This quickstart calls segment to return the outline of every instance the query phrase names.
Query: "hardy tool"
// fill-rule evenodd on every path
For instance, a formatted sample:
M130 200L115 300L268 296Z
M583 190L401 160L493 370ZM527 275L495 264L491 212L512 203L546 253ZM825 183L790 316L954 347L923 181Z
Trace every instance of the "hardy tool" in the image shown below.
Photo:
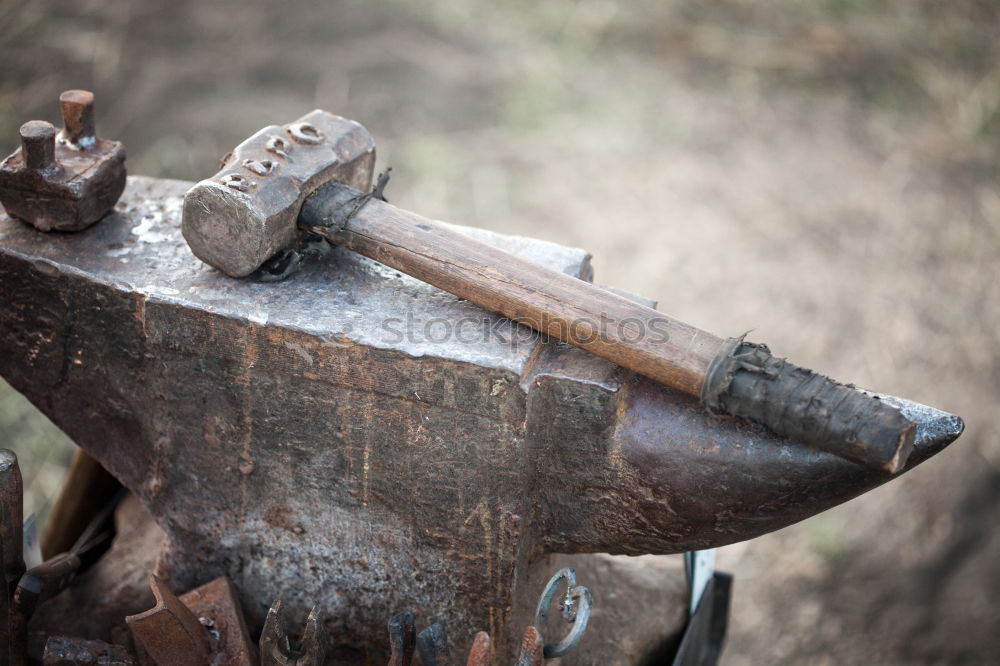
M902 469L913 446L916 427L898 409L869 394L773 356L766 346L745 341L742 337L724 339L571 276L534 263L474 239L445 224L390 205L379 196L381 187L370 193L375 152L372 136L359 124L317 109L289 125L265 127L235 148L216 175L195 185L186 195L182 215L182 231L196 257L233 277L246 277L277 255L285 262L298 261L299 255L282 253L306 233L315 234L513 320L700 399L702 405L711 412L750 419L781 435L842 457L894 473Z
M47 121L31 120L20 127L21 147L0 164L0 200L9 215L20 219L43 231L78 231L88 227L104 217L120 197L126 183L125 148L120 142L97 137L93 92L82 90L66 90L59 97L64 126L60 132Z

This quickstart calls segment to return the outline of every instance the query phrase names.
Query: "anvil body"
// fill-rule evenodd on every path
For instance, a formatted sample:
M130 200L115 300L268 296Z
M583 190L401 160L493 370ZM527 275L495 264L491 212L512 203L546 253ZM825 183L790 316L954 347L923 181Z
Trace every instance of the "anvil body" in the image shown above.
M281 284L229 279L196 260L180 237L179 218L186 182L132 178L115 212L90 229L71 235L44 235L15 220L0 216L0 373L138 497L166 534L156 572L181 591L226 574L237 584L252 626L260 626L268 606L277 598L302 617L314 603L323 611L339 653L370 661L383 658L385 620L400 609L413 608L423 620L445 619L456 644L467 647L476 629L491 632L497 654L508 654L530 618L540 582L555 571L553 555L574 553L667 554L728 544L783 527L858 495L892 477L779 438L753 425L707 415L693 399L506 320L358 255L337 249ZM586 280L592 277L587 253L544 242L455 227L522 256ZM911 467L945 447L962 429L958 417L887 396L920 425ZM601 633L599 610L606 590L583 579L595 595L594 631Z

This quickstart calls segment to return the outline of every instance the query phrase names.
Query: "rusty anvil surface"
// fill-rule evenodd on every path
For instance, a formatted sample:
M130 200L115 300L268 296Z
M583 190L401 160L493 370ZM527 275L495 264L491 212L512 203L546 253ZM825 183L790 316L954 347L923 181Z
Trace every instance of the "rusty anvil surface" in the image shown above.
M167 535L156 570L178 592L227 574L239 588L251 627L258 628L276 597L302 618L314 603L325 613L334 643L362 660L382 659L386 618L411 607L427 622L444 618L460 650L480 628L493 634L495 651L508 654L530 617L541 582L551 574L553 553L667 554L728 544L778 529L861 494L893 477L775 437L745 422L708 416L692 399L575 348L539 338L529 330L353 253L336 249L282 284L229 279L195 259L180 236L179 219L186 182L132 177L113 215L74 235L40 234L24 224L0 215L0 372L141 500ZM544 242L455 227L490 243L583 279L591 279L587 253ZM938 452L962 431L957 416L887 396L920 426L910 468ZM462 338L442 341L445 329L463 321ZM597 613L601 606L604 581L593 588Z

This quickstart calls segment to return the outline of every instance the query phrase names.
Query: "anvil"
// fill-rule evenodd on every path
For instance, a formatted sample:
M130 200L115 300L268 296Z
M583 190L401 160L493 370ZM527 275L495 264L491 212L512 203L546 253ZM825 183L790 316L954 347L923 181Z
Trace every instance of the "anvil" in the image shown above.
M525 328L354 253L336 249L281 284L232 280L197 261L181 238L179 222L186 182L131 177L114 214L74 235L44 235L15 220L0 216L0 373L140 499L166 535L155 572L179 591L227 574L239 589L251 626L259 628L275 598L302 617L315 604L324 611L338 654L369 662L384 658L384 621L399 609L414 608L422 617L446 620L453 639L464 651L478 629L490 631L497 655L510 655L533 609L538 582L553 572L555 559L573 553L668 554L725 545L781 528L857 496L894 477L785 440L747 422L710 416L690 397ZM455 226L459 231L584 280L593 279L587 252L545 242ZM919 426L907 470L939 452L962 432L958 416L885 395ZM601 635L599 610L614 576L588 583L595 595L594 631ZM591 663L584 649L576 663Z

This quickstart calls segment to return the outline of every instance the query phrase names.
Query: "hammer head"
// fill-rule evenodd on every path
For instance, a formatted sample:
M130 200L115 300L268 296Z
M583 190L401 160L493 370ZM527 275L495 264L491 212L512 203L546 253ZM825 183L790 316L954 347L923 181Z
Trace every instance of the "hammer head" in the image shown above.
M242 143L224 158L221 170L211 178L198 183L186 193L182 216L182 233L193 253L203 261L233 277L243 277L250 274L277 252L291 244L298 236L297 219L304 200L320 186L334 179L362 191L370 189L375 159L375 146L371 135L358 123L321 110L316 110L288 125L265 127Z

